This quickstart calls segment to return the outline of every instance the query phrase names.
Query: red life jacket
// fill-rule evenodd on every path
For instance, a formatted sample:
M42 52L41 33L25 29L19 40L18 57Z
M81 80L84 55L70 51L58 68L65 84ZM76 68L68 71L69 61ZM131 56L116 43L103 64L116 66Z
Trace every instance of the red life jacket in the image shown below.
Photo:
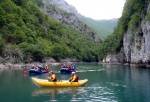
M76 78L74 82L78 82L79 78L80 77L76 74L75 73Z

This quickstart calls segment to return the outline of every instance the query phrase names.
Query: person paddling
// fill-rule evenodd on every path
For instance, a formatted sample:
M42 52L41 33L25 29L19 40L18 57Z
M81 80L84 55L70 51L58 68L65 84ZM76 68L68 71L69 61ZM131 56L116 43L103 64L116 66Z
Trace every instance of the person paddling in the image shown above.
M53 71L51 71L50 74L51 74L49 78L48 76L49 81L56 82L57 80L57 78Z
M79 78L79 76L74 72L72 72L72 74L70 78L69 77L69 82L78 82Z

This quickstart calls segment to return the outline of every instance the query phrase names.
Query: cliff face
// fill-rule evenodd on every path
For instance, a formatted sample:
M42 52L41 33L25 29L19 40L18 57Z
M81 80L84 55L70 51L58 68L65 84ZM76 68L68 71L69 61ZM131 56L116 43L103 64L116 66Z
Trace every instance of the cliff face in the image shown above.
M150 13L150 2L148 2L145 6L145 7L141 13L140 15L141 19L139 22L140 22L138 26L137 27L133 26L128 27L127 31L124 33L123 38L123 48L122 52L121 52L123 56L122 57L124 60L117 59L117 61L115 60L111 60L109 59L113 59L113 57L118 55L119 54L115 55L112 55L108 54L106 58L102 61L108 63L115 63L117 62L126 63L139 65L140 64L146 65L145 66L150 64L150 21L149 17Z
M98 43L100 43L101 42L99 38L94 31L85 24L78 19L78 16L81 14L78 14L77 10L72 6L68 4L63 0L42 0L45 2L43 6L42 7L43 11L50 16L61 23L71 27L83 34L84 34L91 39ZM57 8L58 7L60 8Z
M74 6L69 5L66 1L62 0L43 0L44 2L48 2L52 4L53 5L55 5L63 10L68 12L71 13L75 14L76 15L80 15Z
M123 41L124 50L126 61L127 62L128 62L132 64L146 64L150 63L150 19L149 21L146 17L150 12L149 7L150 9L150 3L149 3L146 10L146 15L144 15L142 20L138 28L132 28L132 27L128 29L126 33L124 34ZM141 16L143 15L142 13Z

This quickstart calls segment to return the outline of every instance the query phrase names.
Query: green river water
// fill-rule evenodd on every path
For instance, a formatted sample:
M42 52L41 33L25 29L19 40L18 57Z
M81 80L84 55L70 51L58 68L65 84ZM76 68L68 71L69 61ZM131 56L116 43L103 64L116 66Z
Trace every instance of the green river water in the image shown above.
M82 79L87 79L89 80L87 84L81 87L39 87L37 86L32 82L31 77L43 78L43 79L47 77L47 74L39 75L31 75L27 72L28 73L24 73L24 69L15 69L1 70L0 73L0 102L150 102L150 69L136 68L131 68L127 66L117 65L103 65L95 63L79 63L75 66L77 66L77 72L81 80ZM68 79L70 76L70 74L60 74L59 70L61 66L49 66L51 70L53 70L56 74L58 79Z

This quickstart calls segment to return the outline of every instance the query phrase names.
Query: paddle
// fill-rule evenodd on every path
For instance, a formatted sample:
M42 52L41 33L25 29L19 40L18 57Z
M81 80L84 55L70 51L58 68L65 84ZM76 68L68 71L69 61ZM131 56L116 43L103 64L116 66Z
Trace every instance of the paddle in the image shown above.
M48 77L47 77L50 82L52 80Z
M52 81L51 81L50 77L46 77L50 80L49 81L54 83L55 84L57 83Z

